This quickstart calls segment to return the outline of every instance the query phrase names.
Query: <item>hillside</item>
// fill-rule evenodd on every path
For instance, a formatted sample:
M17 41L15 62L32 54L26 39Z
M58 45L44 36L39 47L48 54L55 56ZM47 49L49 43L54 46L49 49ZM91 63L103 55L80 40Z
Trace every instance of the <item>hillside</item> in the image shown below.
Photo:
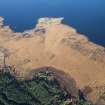
M0 51L4 53L4 56L6 53L6 64L9 65L13 65L19 73L23 76L28 75L29 70L40 68L45 66L52 67L56 68L66 73L71 76L75 80L78 87L82 89L87 86L91 87L94 91L89 94L88 98L94 101L96 101L98 97L97 96L97 92L95 91L96 87L100 87L104 85L105 83L105 48L101 46L95 44L89 41L88 38L83 35L79 34L76 30L71 27L61 23L62 19L63 18L58 19L50 18L52 19L46 18L39 20L38 23L35 28L31 29L33 30L28 30L22 33L18 33L14 32L7 26L3 26L3 20L1 17L0 26Z

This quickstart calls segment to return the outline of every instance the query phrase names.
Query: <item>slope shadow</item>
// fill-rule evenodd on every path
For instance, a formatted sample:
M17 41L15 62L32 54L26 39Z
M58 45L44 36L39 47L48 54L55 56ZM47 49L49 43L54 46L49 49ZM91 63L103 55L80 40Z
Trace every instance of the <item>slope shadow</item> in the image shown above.
M78 89L75 81L70 75L66 73L61 70L57 69L53 67L40 67L42 68L38 68L31 70L31 71L28 76L29 77L33 75L34 73L43 72L49 71L53 73L54 75L54 76L59 83L61 88L67 91L67 92L75 97L79 96L78 95Z

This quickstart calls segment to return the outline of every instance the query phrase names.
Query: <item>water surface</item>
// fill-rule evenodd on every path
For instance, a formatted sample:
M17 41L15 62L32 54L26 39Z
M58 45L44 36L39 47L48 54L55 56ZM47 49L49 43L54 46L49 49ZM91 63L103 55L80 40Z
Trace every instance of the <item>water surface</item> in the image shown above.
M13 30L19 32L21 32L25 30L33 28L37 22L38 18L43 17L63 17L65 18L64 23L69 25L77 29L78 31L79 32L86 35L90 40L98 44L105 46L105 0L0 0L0 16L1 16L5 18L5 25L10 25Z

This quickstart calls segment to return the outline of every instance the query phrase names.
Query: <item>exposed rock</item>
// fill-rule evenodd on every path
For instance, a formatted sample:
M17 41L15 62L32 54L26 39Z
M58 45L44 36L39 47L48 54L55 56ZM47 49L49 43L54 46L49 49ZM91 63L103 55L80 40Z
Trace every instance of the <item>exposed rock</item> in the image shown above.
M11 26L3 26L3 28L5 32L9 32L12 33L12 31L10 27Z
M45 17L47 18L40 18L38 21L37 27L40 28L48 26L53 24L57 25L62 23L62 20L65 18L60 17L62 18L51 18Z
M97 48L91 53L90 59L91 58L94 60L102 62L105 62L105 55L104 57L105 53L105 48L101 48L103 47L99 48L101 47Z
M25 32L21 35L26 38L32 37L31 36L30 32L26 32L28 31Z
M0 17L0 27L4 25L3 24L4 18Z
M4 59L5 55L2 51L2 49L0 49L0 68L4 66Z
M44 34L45 34L46 30L43 28L39 28L37 29L36 27L35 32L35 33L39 35Z

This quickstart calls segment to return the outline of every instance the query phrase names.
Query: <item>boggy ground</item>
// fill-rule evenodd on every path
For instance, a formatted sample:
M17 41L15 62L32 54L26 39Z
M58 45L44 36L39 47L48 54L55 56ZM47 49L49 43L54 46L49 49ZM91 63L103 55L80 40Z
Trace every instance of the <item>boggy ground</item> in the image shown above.
M69 26L63 24L59 22L60 23L52 22L51 20L47 20L51 22L48 22L38 23L34 29L30 30L28 30L22 33L18 33L14 32L8 27L6 27L2 25L0 27L0 45L1 51L5 53L6 57L6 64L9 65L13 65L20 74L24 76L25 74L26 76L30 69L31 70L34 69L47 66L53 67L62 71L66 73L76 80L76 82L78 87L81 88L87 87L91 87L94 91L89 94L88 93L88 98L92 100L92 101L96 101L98 98L96 87L100 87L104 85L105 83L105 48L101 46L95 44L91 42L83 35L79 34L76 30Z

